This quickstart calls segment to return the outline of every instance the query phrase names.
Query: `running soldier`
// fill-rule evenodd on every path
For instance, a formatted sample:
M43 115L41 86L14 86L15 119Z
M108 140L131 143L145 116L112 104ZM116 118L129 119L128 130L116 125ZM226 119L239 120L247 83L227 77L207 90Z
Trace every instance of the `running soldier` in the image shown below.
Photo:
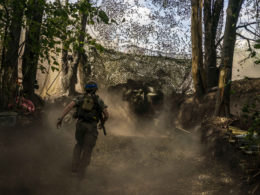
M76 113L75 111L74 117L77 119L75 137L77 142L74 148L73 155L72 168L72 172L77 173L80 179L84 178L86 168L90 163L91 158L91 154L96 143L97 137L98 136L97 125L100 120L103 127L104 123L108 118L109 116L107 108L103 101L96 93L98 87L95 82L88 82L85 87L85 94L76 98L67 105L64 110L61 117L58 120L57 124L57 128L61 128L60 127L65 116L74 108L76 108ZM105 130L103 128L104 132L105 134Z

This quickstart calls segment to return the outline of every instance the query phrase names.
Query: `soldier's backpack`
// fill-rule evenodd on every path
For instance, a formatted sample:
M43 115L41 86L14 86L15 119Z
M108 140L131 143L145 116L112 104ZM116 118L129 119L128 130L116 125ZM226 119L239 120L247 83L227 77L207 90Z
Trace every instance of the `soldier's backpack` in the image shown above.
M97 95L89 94L85 94L79 101L79 103L76 108L76 114L75 118L81 119L87 122L91 122L95 120L98 121L99 117L100 107L98 103L98 97Z
M94 98L91 94L87 94L83 97L82 106L81 104L81 109L85 110L83 111L88 111L88 112L92 110L94 107L95 101L94 103Z

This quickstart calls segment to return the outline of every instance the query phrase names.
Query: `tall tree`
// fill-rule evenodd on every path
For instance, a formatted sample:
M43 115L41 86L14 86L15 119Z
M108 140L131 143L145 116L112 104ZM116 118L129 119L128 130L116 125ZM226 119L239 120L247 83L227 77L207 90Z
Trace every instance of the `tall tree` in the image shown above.
M80 85L83 90L85 86L85 85L88 80L91 80L91 67L89 62L88 61L88 56L84 53L83 55L82 53L81 59L79 63L79 73Z
M195 91L196 91L196 95L198 98L202 97L205 93L206 88L205 75L205 71L203 67L202 43L202 0L191 0L192 11L191 18L191 32L192 52L192 73Z
M8 31L9 32L7 38L3 44L4 44L5 50L2 57L1 73L2 73L1 77L2 81L1 85L0 104L1 109L7 109L7 107L9 103L14 104L15 102L15 97L17 80L18 68L18 54L22 24L22 20L25 7L25 4L26 0L12 0L11 2L10 0L11 20L11 24Z
M244 0L229 0L227 11L226 22L224 36L223 48L221 52L221 57L220 72L219 79L217 96L215 110L215 115L218 116L222 115L226 116L230 116L230 95L231 85L232 73L232 69L234 50L236 39L236 26L241 8L243 1Z
M74 57L72 62L70 65L70 70L71 68L70 74L68 74L66 79L68 80L69 85L68 87L69 95L76 95L74 94L76 93L75 86L77 82L77 73L79 65L80 64L84 65L85 63L85 59L86 59L84 54L85 50L84 49L86 33L86 29L87 21L89 14L89 9L91 6L89 0L80 0L79 4L81 9L79 10L80 18L80 28L78 32L77 43L76 49L75 49L74 53Z
M65 24L63 28L64 35L64 40L62 44L62 52L61 65L61 69L62 77L65 78L68 73L69 67L68 51L69 45L66 41L68 38L67 32L67 28L68 24ZM63 92L66 92L69 87L68 79L62 79L61 84L62 84ZM58 4L59 2L59 7L62 9L68 9L69 2L66 0L64 1L64 5L59 1L61 0L57 0ZM67 19L66 21L68 21Z
M73 25L77 27L74 32L74 40L73 44L69 39L63 42L62 59L62 78L63 92L67 92L71 96L76 94L75 86L78 81L77 74L79 69L80 81L81 87L84 87L84 84L89 77L91 72L91 68L88 62L88 58L86 54L86 48L85 50L86 45L91 45L98 49L102 51L103 47L95 42L97 41L91 37L86 31L87 25L92 25L96 22L100 22L101 21L107 24L109 23L109 19L105 12L96 8L91 4L89 0L80 0L76 6L78 10L76 14L79 17L76 17L76 23ZM72 54L73 52L72 58L69 59L68 52L72 46ZM66 40L68 37L68 33L65 34Z
M204 28L205 32L204 37L205 37L204 42L204 67L206 71L207 88L211 88L212 87L217 86L218 80L218 71L217 64L216 41L216 37L221 11L223 10L223 6L224 0L216 0L215 2L211 0L204 0Z
M39 57L41 48L40 45L41 29L43 16L44 8L46 4L45 0L29 0L28 3L27 18L26 23L27 21L27 26L28 28L26 32L25 45L23 57L22 67L23 79L23 85L24 91L28 96L31 99L34 94L34 86L36 79L36 74Z

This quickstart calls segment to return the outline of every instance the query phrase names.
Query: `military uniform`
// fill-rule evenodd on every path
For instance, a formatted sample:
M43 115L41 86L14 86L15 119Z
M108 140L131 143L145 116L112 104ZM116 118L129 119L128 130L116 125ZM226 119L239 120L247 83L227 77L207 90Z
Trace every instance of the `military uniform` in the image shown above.
M76 110L77 108L76 115L77 120L75 136L77 142L74 148L73 154L72 171L77 172L79 176L84 176L85 171L86 167L90 164L91 156L92 151L96 143L97 138L98 134L97 128L98 118L98 113L106 108L107 108L102 99L101 99L96 95L92 95L92 99L91 97L85 98L89 95L85 94L85 95L74 99Z

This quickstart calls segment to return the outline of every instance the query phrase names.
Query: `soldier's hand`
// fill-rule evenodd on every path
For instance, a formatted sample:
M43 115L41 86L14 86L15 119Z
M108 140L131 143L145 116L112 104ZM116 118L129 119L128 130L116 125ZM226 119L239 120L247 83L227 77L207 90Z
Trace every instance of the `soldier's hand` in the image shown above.
M60 128L62 124L62 118L58 118L58 121L56 125L57 128Z
M104 118L104 123L108 120L108 116L105 115Z

